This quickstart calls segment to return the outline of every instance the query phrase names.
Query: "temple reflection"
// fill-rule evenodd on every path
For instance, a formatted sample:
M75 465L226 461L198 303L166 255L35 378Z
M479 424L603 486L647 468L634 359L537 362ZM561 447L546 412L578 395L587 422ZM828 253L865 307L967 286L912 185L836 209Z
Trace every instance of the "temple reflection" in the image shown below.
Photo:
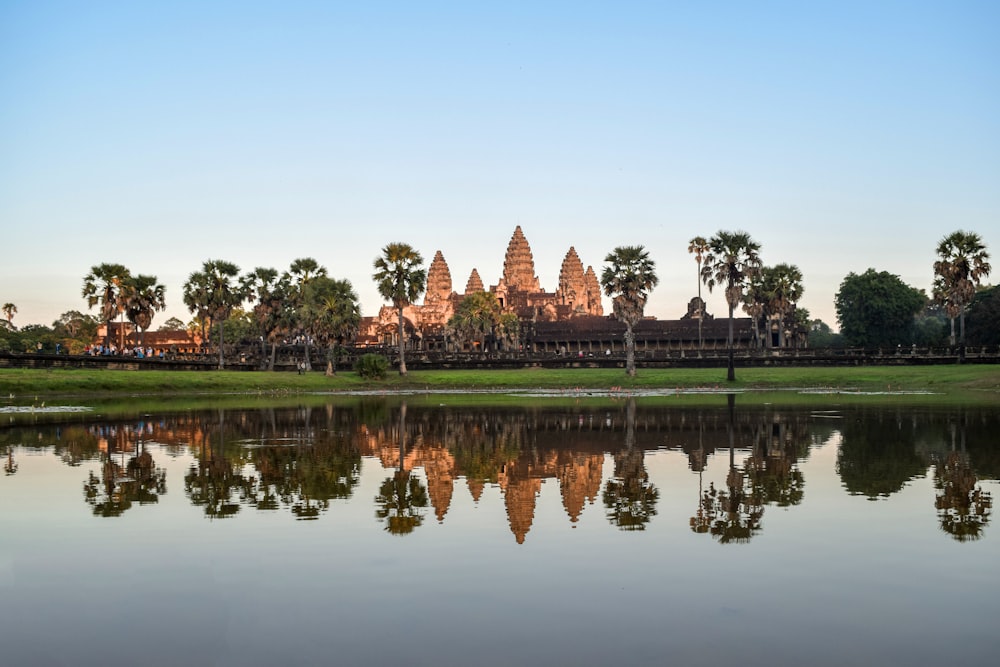
M667 408L630 398L586 406L453 407L430 401L368 397L351 403L288 408L232 409L0 428L0 447L6 477L24 475L24 452L48 450L68 467L87 469L82 479L84 499L95 516L116 517L142 506L162 502L171 474L183 485L183 498L210 520L231 518L247 512L285 513L296 520L318 520L344 503L368 503L378 523L391 535L409 535L430 518L445 524L454 505L483 502L486 493L499 494L510 535L521 545L536 526L540 500L555 492L568 525L576 525L590 513L617 531L642 531L658 525L666 497L682 492L690 530L724 544L749 542L764 530L767 507L797 508L808 491L803 466L813 449L828 442L836 446L836 474L845 493L884 501L917 480L926 479L941 530L960 542L979 539L988 527L993 499L981 480L997 480L1000 456L993 443L1000 417L996 411L952 409L920 410L866 406L824 411L740 405L736 395L715 406ZM664 486L663 465L676 466L676 460L687 464L683 489ZM383 479L360 498L354 497L364 478Z

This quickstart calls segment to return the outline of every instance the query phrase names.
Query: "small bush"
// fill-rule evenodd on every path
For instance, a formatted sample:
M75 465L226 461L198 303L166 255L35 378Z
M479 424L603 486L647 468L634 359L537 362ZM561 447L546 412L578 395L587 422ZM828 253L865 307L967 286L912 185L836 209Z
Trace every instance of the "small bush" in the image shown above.
M362 377L368 379L385 379L389 364L386 358L377 354L368 353L363 355L357 359L354 366L354 370Z

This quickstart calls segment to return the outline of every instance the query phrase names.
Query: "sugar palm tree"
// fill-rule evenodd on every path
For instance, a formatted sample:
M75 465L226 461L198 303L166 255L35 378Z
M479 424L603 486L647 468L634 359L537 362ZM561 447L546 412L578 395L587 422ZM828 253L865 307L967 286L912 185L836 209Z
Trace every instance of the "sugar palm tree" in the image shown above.
M701 268L704 257L708 250L708 242L703 236L696 236L689 241L688 252L694 254L697 265L697 269L696 278L698 290L698 301L699 315L698 320L699 350L703 349L703 335L704 303L701 297Z
M210 317L219 326L219 369L224 369L224 341L223 324L235 307L241 304L245 298L244 288L238 283L239 267L233 263L221 260L206 260L203 265L202 271L193 273L184 286L184 300L191 312Z
M328 347L326 376L335 375L334 353L337 346L357 335L360 319L360 311L357 294L348 280L335 280L323 275L311 281L305 289L303 309L306 335L315 339Z
M403 309L418 298L425 288L426 282L426 272L422 267L423 260L421 254L406 243L391 243L382 248L382 255L374 261L375 272L372 277L376 282L380 295L391 302L398 311L399 372L401 376L407 374L404 354L405 346L404 321Z
M133 323L140 332L140 345L144 347L144 335L150 326L155 312L165 310L165 286L157 282L156 276L144 275L140 274L129 279L125 284L124 290L125 306L125 313L129 321Z
M2 305L2 310L3 314L8 324L10 329L14 329L12 322L13 317L18 311L18 310L15 304L9 302Z
M291 263L288 275L292 283L293 291L293 301L296 318L295 328L304 337L304 364L305 370L311 370L310 347L310 338L307 323L303 320L305 303L305 292L309 284L315 279L327 275L327 269L318 263L313 257L297 258Z
M717 285L724 286L729 312L729 322L727 343L728 351L728 360L727 381L735 381L733 344L734 310L741 301L748 282L754 278L760 270L761 263L759 257L760 246L748 233L740 231L734 232L720 231L709 240L709 249L704 261L701 276L710 292Z
M258 267L241 278L241 288L247 296L248 300L254 303L251 313L261 339L262 356L267 358L267 370L274 371L277 344L283 333L291 329L292 310L290 294L292 290L288 276L280 277L276 268ZM266 346L269 342L271 346L270 356L266 352Z
M779 331L779 348L785 346L784 333L787 319L795 310L798 302L803 296L802 274L797 266L785 263L781 263L767 269L765 282L767 297L767 312L778 317Z
M959 361L964 360L965 346L965 312L971 302L982 279L990 274L989 254L979 234L960 230L945 237L939 242L936 251L940 259L934 263L935 283L935 298L944 305L951 320L951 340L954 345L954 321L956 314L960 322L959 344L960 348Z
M116 316L120 315L124 316L125 306L125 285L130 276L130 272L124 265L111 263L104 263L92 267L90 272L85 276L82 292L82 296L87 300L88 308L92 308L96 305L100 305L101 318L106 326L105 346L109 344L110 325ZM120 347L124 347L124 339L122 338ZM124 332L122 325L120 332L123 337Z
M643 246L619 246L606 256L605 261L611 265L604 267L601 278L601 284L606 295L612 297L613 311L616 318L626 325L626 372L631 377L635 377L635 345L633 329L642 318L645 304L651 291L658 283L654 263Z

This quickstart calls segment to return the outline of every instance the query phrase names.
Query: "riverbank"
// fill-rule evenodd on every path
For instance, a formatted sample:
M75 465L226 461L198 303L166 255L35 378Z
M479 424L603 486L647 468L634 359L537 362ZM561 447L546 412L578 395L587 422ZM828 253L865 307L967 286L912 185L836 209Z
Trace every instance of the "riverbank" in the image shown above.
M1000 365L971 365L774 368L737 368L737 382L725 382L725 369L641 369L636 378L628 378L621 369L550 369L410 371L406 378L392 373L383 380L366 380L349 371L327 378L320 370L304 374L255 372L215 371L192 372L59 369L0 369L0 395L11 400L40 397L69 396L101 397L154 395L323 393L368 391L415 392L430 390L478 391L489 390L593 390L619 392L674 389L716 391L807 389L870 392L931 392L936 394L977 393L1000 401Z

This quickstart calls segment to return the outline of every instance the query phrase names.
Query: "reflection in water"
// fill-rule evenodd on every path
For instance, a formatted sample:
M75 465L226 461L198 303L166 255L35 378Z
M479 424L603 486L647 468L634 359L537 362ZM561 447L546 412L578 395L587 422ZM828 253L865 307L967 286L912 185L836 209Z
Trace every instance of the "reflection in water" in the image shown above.
M428 498L426 489L418 479L410 476L410 471L406 464L406 401L399 407L399 424L396 434L399 450L398 468L392 477L385 479L375 500L377 506L376 515L378 519L386 522L386 530L394 535L406 535L423 523L423 510L428 506Z
M285 512L299 520L317 520L354 496L366 465L385 478L363 502L373 502L375 518L391 535L410 535L432 513L438 523L444 523L457 496L478 504L487 488L498 490L513 540L523 544L536 522L536 509L546 484L557 490L567 522L575 525L600 496L605 519L620 531L646 530L657 518L663 496L646 467L652 451L671 450L685 454L691 471L690 494L697 498L689 529L725 543L746 543L762 530L766 506L792 508L802 504L806 486L800 464L817 443L837 442L836 470L847 493L886 499L933 469L934 505L942 530L963 542L980 538L988 526L993 500L979 480L998 478L1000 459L992 440L999 421L997 411L909 410L869 406L815 414L805 410L767 408L737 409L735 397L728 397L726 407L670 408L642 407L634 398L593 407L549 408L453 407L370 399L361 405L187 413L132 420L0 428L0 448L7 477L17 472L19 451L48 448L69 467L91 466L83 479L84 497L96 516L116 517L135 506L160 502L167 488L167 472L154 463L153 456L184 457L184 496L209 518L230 518L249 508L261 512Z
M938 492L936 496L935 505L942 530L961 542L981 539L984 528L989 520L992 503L991 495L977 485L977 477L971 466L965 446L966 434L966 424L961 424L960 449L956 452L956 431L959 427L954 422L950 425L951 449L946 455L937 457L934 478L935 488Z
M608 480L603 495L603 501L607 511L607 517L611 523L626 531L643 530L656 513L655 507L659 494L656 488L649 480L649 476L645 468L643 450L635 447L636 402L634 398L628 398L626 406L625 429L625 447L614 455L615 466L614 477Z

